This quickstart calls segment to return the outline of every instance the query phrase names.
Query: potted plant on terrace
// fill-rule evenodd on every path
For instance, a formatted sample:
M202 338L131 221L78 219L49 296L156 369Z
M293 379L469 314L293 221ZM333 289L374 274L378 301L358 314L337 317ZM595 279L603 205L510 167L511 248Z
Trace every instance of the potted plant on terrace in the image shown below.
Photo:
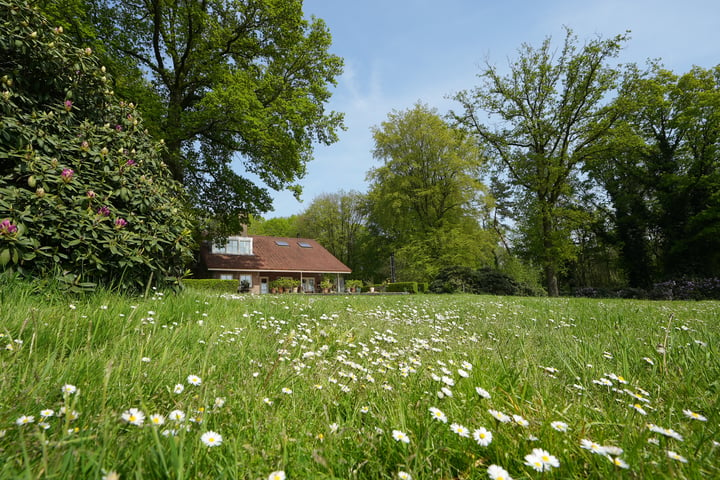
M333 286L333 285L331 281L326 279L321 282L320 283L320 287L322 291L322 293L329 293Z
M363 284L364 283L360 280L351 279L346 282L346 285L348 289L352 292L356 292L357 291L359 292Z

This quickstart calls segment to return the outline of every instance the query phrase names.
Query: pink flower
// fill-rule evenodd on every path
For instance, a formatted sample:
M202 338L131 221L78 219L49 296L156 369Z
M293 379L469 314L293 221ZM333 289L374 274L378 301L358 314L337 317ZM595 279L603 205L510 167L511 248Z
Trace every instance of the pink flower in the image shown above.
M121 218L117 218L115 221L115 225L118 229L122 228L126 226L128 222L125 219Z
M74 103L70 100L66 100L64 103L64 107L67 112L70 112L72 108L73 104Z
M102 207L101 207L97 210L97 214L103 216L108 216L110 215L110 211L109 207L105 206Z
M96 193L92 190L88 190L86 194L88 198L92 198L91 199L96 197Z
M0 235L11 235L17 233L18 229L18 227L12 223L9 219L6 219L1 222L0 223Z
M126 163L128 166L132 166L136 164L136 162L132 159L128 159Z
M74 171L71 169L67 168L62 170L61 174L61 178L65 184L71 182L74 175Z

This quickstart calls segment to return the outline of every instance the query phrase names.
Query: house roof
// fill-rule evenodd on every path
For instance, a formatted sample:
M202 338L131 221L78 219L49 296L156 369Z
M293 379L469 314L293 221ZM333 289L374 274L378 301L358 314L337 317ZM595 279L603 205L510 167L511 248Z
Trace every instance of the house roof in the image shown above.
M316 241L312 239L288 237L256 236L250 235L244 238L252 238L253 246L253 255L238 255L214 254L207 252L205 259L208 270L231 270L322 273L351 273L351 269L347 267Z

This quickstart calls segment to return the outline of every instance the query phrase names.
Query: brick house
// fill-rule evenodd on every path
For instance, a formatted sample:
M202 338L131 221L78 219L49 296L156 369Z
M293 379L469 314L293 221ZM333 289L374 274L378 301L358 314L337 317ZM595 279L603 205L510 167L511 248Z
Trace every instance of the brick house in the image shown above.
M320 282L326 277L330 277L338 291L344 291L344 275L350 274L351 270L313 239L248 235L228 237L226 245L211 245L207 243L202 246L200 254L201 263L210 278L244 280L249 282L251 293L269 293L273 281L283 277L288 277L300 282L303 292L312 293L320 291Z

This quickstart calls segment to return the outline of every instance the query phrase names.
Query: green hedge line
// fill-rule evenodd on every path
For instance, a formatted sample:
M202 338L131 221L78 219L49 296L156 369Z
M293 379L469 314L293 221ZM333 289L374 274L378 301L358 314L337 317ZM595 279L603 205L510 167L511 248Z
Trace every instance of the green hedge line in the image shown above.
M203 290L207 290L226 293L236 293L239 286L238 280L203 279L184 279L180 283L186 287Z
M395 283L390 283L386 285L385 290L387 292L405 292L414 294L418 293L418 282L397 282Z

